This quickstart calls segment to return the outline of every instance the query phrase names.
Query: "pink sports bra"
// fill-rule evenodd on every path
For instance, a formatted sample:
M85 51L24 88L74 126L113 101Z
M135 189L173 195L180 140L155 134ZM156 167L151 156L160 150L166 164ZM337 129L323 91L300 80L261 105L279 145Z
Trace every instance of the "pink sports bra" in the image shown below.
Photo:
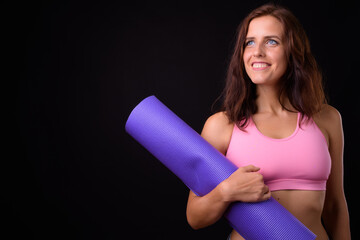
M304 122L299 127L300 114L299 112L296 129L291 136L281 139L276 139L265 136L259 131L251 118L248 125L244 131L240 130L235 124L226 157L238 167L252 164L253 165L261 168L259 172L263 175L265 184L269 186L270 191L291 189L304 190L326 190L326 184L331 168L331 159L325 137L321 131L311 118L308 122Z

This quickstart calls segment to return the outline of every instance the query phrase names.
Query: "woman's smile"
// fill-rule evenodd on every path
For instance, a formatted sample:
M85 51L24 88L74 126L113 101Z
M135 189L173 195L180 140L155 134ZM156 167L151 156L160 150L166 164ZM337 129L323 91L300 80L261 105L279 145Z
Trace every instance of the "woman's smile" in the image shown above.
M255 62L253 63L252 64L252 69L255 71L261 71L266 70L270 68L271 64L264 62Z

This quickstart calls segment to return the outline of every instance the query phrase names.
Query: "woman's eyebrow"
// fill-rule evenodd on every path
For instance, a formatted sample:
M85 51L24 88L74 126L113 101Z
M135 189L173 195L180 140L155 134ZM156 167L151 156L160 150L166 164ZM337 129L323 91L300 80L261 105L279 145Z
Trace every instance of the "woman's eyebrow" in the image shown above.
M282 39L278 36L276 35L268 35L263 37L263 38L267 39L272 38L276 38L280 40ZM252 40L256 38L254 37L249 36L251 37L246 37L246 40Z
M272 38L276 38L280 40L282 39L278 36L276 35L270 35L268 36L263 37L267 39Z

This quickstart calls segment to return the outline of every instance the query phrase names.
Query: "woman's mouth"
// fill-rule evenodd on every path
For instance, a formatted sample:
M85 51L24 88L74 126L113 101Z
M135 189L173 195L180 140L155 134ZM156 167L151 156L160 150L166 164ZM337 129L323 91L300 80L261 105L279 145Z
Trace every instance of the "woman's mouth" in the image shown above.
M264 62L255 62L253 63L252 64L252 69L256 71L264 70L270 67L272 65Z

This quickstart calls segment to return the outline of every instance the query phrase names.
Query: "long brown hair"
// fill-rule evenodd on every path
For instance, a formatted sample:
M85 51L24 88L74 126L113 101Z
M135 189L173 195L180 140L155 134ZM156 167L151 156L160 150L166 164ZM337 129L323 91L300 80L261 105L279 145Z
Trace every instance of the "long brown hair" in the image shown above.
M266 4L252 11L242 22L238 27L237 38L228 69L225 88L223 92L223 109L231 122L237 123L242 130L245 127L250 117L257 112L256 100L257 96L256 91L256 86L250 79L245 70L243 57L246 37L248 30L249 23L255 18L268 15L272 16L279 20L284 26L285 48L288 64L287 70L281 80L281 86L280 90L279 101L284 108L284 97L288 98L291 104L297 111L301 113L301 120L305 117L310 117L320 110L322 104L326 102L322 84L322 75L319 69L316 61L311 52L308 38L302 26L294 15L287 8L273 4Z

